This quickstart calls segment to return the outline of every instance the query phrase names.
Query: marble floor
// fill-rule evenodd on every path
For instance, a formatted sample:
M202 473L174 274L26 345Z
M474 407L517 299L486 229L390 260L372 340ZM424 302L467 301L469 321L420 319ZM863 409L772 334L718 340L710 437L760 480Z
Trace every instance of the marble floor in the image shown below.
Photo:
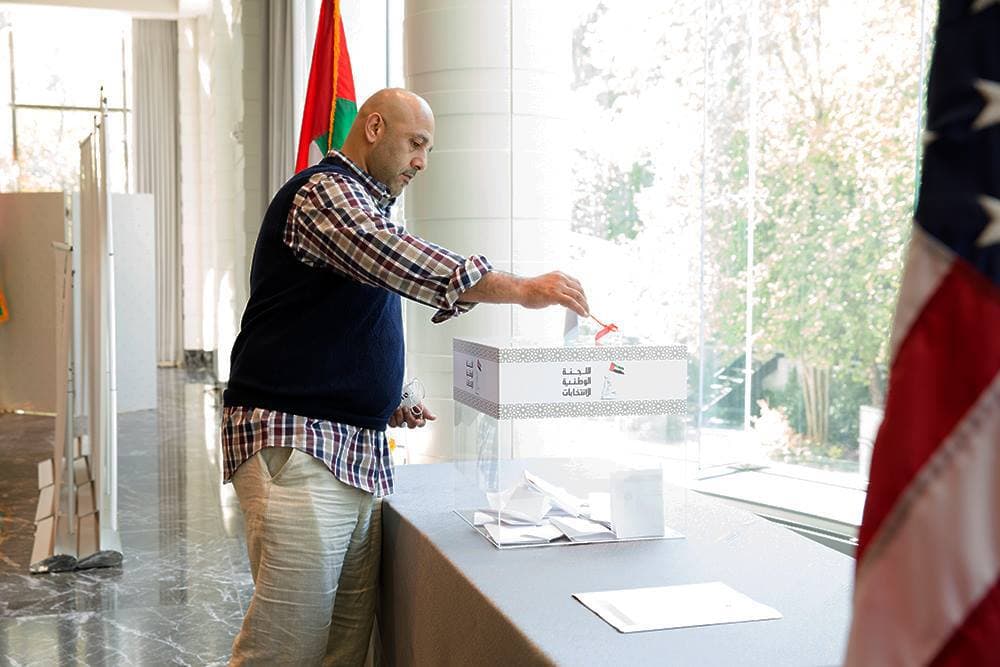
M222 487L217 439L217 396L213 387L202 379L173 369L158 372L159 409L121 414L119 421L119 526L124 556L122 567L52 575L28 575L36 499L36 462L52 455L54 418L26 415L0 414L0 591L0 665L225 665L252 591L238 504L230 486Z

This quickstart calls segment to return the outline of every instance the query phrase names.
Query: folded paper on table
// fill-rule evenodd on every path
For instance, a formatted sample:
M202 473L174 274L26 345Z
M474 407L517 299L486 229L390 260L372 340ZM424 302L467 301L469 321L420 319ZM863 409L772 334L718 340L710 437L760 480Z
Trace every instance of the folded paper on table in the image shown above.
M783 616L774 609L758 602L720 582L573 594L575 598L620 632L625 633L720 624L779 619Z
M579 516L582 511L583 501L569 493L564 489L548 482L541 478L527 471L524 471L524 476L526 483L545 496L552 504L568 514L572 516Z
M553 516L549 518L551 524L561 531L570 541L585 541L589 542L598 541L612 541L617 539L615 534L608 528L596 522L577 517L561 517Z
M603 524L610 529L611 525L611 506L610 493L602 492L592 492L588 494L587 503L587 518L593 521Z
M473 526L480 526L489 523L501 523L514 526L536 526L545 523L544 519L538 522L526 520L520 516L512 516L504 511L485 510L476 510L473 515Z
M488 523L481 526L497 544L509 545L526 544L538 544L550 542L561 537L563 533L557 528L548 524L537 526L507 526L495 523Z
M551 508L551 502L546 496L524 482L512 488L498 493L487 493L487 501L491 510L501 512L511 518L534 524L540 523Z

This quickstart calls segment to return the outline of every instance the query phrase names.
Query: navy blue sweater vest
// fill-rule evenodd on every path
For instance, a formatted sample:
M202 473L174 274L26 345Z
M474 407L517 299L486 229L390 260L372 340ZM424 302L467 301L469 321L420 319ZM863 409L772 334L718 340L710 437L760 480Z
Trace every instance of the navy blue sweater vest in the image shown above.
M399 404L403 377L404 353L400 296L383 289L362 285L328 269L310 267L298 260L283 242L284 229L295 194L315 173L335 172L357 180L357 176L330 157L315 165L296 174L279 190L268 207L255 246L250 277L250 296L232 352L230 379L224 395L224 405L263 408L384 431L388 419Z

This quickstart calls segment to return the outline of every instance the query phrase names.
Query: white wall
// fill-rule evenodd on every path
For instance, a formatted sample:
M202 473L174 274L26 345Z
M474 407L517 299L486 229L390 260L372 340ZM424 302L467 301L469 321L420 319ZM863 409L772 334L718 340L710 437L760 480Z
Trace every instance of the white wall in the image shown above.
M24 410L55 413L56 397L55 337L57 316L57 292L62 283L57 280L52 242L64 240L65 203L62 193L0 193L0 288L4 290L11 318L0 326L0 410Z

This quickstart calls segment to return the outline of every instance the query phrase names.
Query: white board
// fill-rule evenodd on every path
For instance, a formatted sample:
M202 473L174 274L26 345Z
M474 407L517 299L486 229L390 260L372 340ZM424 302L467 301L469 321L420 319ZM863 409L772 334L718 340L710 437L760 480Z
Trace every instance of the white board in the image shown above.
M152 194L118 194L112 193L112 218L115 252L116 356L117 408L119 413L156 408L156 319L154 201ZM75 193L72 200L74 227L74 246L79 248L79 194ZM84 395L78 398L78 409L86 402L85 386ZM81 297L79 280L76 286L78 302ZM79 256L74 258L75 268L79 269ZM80 353L78 333L75 350Z

